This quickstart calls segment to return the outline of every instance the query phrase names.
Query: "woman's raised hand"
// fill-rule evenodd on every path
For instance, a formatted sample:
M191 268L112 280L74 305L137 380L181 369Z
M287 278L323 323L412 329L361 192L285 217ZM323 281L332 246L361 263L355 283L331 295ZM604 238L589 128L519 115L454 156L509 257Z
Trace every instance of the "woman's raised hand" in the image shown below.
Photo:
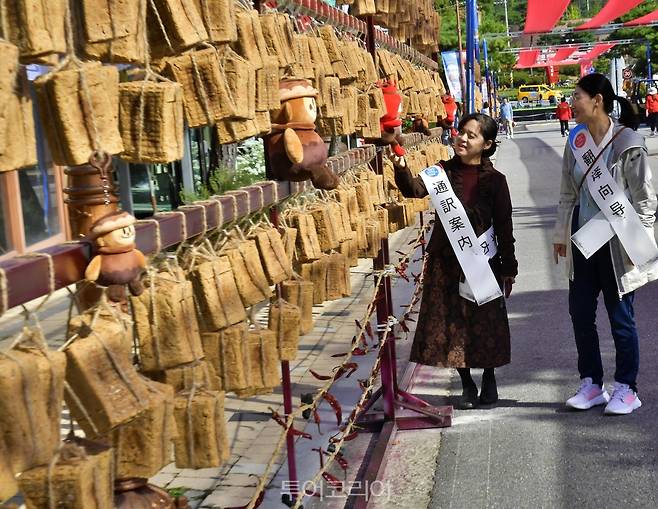
M392 162L394 166L394 167L401 168L406 168L406 161L404 157L405 156L399 156L394 153L394 152L390 152L389 158Z

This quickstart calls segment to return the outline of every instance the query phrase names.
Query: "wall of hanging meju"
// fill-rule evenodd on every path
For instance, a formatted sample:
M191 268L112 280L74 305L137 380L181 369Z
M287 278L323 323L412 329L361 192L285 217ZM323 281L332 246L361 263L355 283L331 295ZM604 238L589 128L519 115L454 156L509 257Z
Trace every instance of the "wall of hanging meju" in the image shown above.
M56 352L47 346L40 327L28 325L0 358L0 502L20 492L30 507L184 507L145 481L173 460L179 468L219 467L231 457L224 414L225 393L244 398L273 391L281 382L279 363L296 359L299 337L313 329L312 305L351 294L350 270L360 258L381 258L389 234L414 223L416 213L427 208L427 201L402 199L379 151L376 174L368 164L378 153L371 144L327 158L327 140L340 137L362 138L401 152L398 117L423 116L431 125L446 114L440 97L445 91L435 65L421 53L435 52L438 17L428 2L353 2L352 13L366 17L367 24L320 2L285 2L256 10L245 1L227 0L48 1L1 2L0 81L0 119L5 135L0 141L0 171L10 172L37 163L31 101L36 100L52 162L67 168L66 195L74 243L0 263L0 312L86 279L102 290L92 298L72 288L72 310L64 344ZM167 163L183 157L185 127L211 126L221 144L236 143L255 136L264 136L269 177L277 180L310 181L314 186L276 182L261 183L140 222L121 210L113 175L113 157L141 163ZM417 135L407 146L408 165L416 172L448 154L438 140ZM58 439L64 403L85 439L71 432L63 443ZM268 328L255 324L250 310L269 301ZM374 31L369 52L364 37L375 21L387 25L391 35ZM331 396L326 387L298 411L311 410ZM26 65L47 65L47 72L29 84ZM292 412L287 408L282 436L293 437ZM267 481L263 474L250 506L255 505ZM275 204L280 220L271 222L265 212ZM356 414L343 424L349 435ZM411 40L418 52L394 39ZM130 73L119 73L119 65L130 65Z

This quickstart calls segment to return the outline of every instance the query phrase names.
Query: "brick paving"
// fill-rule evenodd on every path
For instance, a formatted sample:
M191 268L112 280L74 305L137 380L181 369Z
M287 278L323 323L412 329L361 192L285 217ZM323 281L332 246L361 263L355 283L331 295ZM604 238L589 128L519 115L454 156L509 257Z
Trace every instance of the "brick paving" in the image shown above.
M246 504L254 494L254 489L272 455L281 434L281 427L270 419L268 406L283 414L282 392L280 387L272 394L243 399L228 394L226 400L226 417L232 453L230 460L220 468L194 470L176 468L172 462L152 478L151 482L163 488L186 494L193 508L216 508L240 506ZM356 332L355 320L361 320L374 294L371 259L361 259L358 266L352 269L352 296L314 307L315 328L301 339L298 358L290 364L294 408L298 407L300 394L312 392L323 384L310 374L310 369L320 373L329 373L338 361L330 355L349 350L352 338ZM58 348L64 341L69 305L68 291L62 290L53 295L40 311L39 318L50 348ZM364 358L359 358L360 370L345 383L339 384L332 391L343 404L344 397L354 399L357 389L357 377L366 377L376 357L374 353ZM24 323L19 309L13 309L0 319L0 349L7 348ZM281 479L286 477L285 450L268 477L278 476L276 482L272 482L266 499L261 507L281 507L280 499ZM393 234L390 239L391 253L396 250L407 251L409 242L417 237L417 226ZM332 410L322 409L322 436L328 436L337 431ZM316 458L305 467L302 457L298 459L300 479L312 477L318 467ZM299 418L294 426L300 430L309 425L309 433L317 429L316 425ZM68 433L71 424L65 409L62 424L62 434ZM257 313L257 320L267 326L266 308ZM343 405L343 415L348 414L351 408ZM394 285L407 285L405 281L397 279ZM33 309L39 304L38 300L26 307ZM334 426L328 426L333 418Z

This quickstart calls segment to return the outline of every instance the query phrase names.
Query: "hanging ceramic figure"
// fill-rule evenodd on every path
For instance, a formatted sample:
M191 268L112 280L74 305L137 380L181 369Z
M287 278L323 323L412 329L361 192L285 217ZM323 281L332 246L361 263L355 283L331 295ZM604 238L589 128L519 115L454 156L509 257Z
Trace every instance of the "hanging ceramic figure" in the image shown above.
M117 211L104 216L94 223L88 236L94 241L98 253L91 261L85 271L85 279L94 282L99 285L108 287L107 296L111 301L119 302L125 299L125 285L127 285L132 295L140 295L143 291L143 287L139 278L146 266L146 261L142 252L135 248L135 218L127 212Z
M384 144L390 145L392 152L399 157L403 157L406 153L402 146L401 129L402 122L400 115L402 108L402 98L398 91L397 84L393 81L385 81L380 86L383 93L384 101L387 110L384 116L380 119L381 134L381 139Z
M328 167L326 163L328 154L327 146L315 130L315 121L317 117L317 106L316 99L318 92L309 81L300 79L281 80L279 87L281 108L272 113L272 133L264 138L272 178L279 180L302 181L310 180L316 188L330 190L338 187L339 179Z

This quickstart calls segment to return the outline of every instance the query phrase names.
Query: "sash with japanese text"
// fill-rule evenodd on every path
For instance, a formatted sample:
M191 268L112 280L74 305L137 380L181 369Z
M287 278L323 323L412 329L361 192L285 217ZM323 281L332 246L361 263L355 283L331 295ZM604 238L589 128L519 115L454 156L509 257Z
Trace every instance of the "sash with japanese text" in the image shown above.
M460 285L460 295L470 300L474 300L479 306L503 296L501 290L489 263L489 259L494 255L497 248L493 239L494 235L492 228L481 236L477 236L469 220L463 205L454 192L444 169L439 164L425 169L419 174L424 183L454 252L463 271L467 285Z
M586 181L590 194L601 211L572 236L572 240L587 259L591 256L616 234L630 259L640 269L658 259L658 249L652 236L654 230L645 228L627 196L619 187L609 171L603 158L599 158L586 176ZM597 147L585 124L580 124L570 132L569 143L576 160L584 173L595 162Z

